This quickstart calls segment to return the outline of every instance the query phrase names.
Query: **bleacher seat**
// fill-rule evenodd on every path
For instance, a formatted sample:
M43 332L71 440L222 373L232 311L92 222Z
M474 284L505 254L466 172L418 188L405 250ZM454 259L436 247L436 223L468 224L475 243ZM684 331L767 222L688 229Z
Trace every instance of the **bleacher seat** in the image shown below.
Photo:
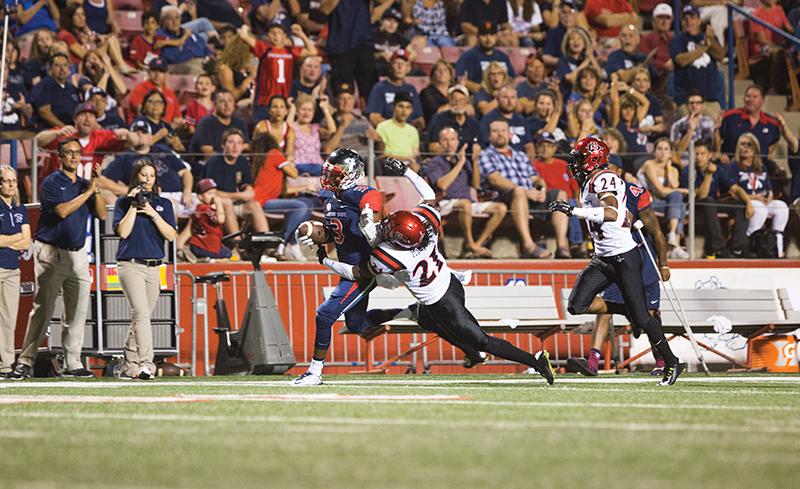
M144 5L143 0L112 0L112 4L115 11L123 10L136 11L140 12L144 11Z
M416 76L414 77L407 77L405 82L412 85L416 89L418 93L428 86L430 81L428 76Z
M443 58L450 63L455 65L462 53L470 48L466 47L452 46L454 47L441 47L441 53Z
M196 92L195 87L196 76L192 75L186 75L168 74L165 84L176 93L185 92L194 93Z
M417 52L416 58L414 59L413 66L422 70L429 75L433 64L442 58L442 54L438 47L425 46Z
M141 21L143 12L137 11L119 10L114 12L114 17L116 21L123 33L132 34L139 34L143 32Z
M527 47L499 47L500 50L509 56L512 65L516 74L520 74L524 73L527 58L531 55L536 53L536 49Z
M24 169L29 167L29 160L32 156L32 139L26 139L24 140L15 140L10 143L5 142L0 145L0 161L4 162L11 162L12 150L11 144L16 144L16 160L15 165L17 169Z

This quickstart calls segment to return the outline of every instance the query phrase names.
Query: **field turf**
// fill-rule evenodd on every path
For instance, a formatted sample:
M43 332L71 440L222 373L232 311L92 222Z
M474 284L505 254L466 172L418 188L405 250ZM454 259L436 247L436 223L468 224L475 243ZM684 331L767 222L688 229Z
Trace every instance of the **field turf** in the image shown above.
M284 385L288 377L173 379L151 381L0 381L0 488L270 488L631 488L800 488L800 376L685 376L672 388L659 388L654 379L643 375L608 376L591 380L563 374L551 388L536 375L473 376L327 376L323 387L299 390Z

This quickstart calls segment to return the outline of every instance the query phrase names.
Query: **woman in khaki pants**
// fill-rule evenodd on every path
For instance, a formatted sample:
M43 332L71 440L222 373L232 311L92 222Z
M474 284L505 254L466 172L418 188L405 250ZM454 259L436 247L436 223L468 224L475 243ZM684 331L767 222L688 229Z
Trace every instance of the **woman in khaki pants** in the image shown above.
M17 182L17 175L14 169L7 165L0 165L0 380L19 380L23 378L12 371L14 360L14 337L20 294L20 278L19 261L20 253L29 247L31 234L26 207L19 202Z
M151 160L141 159L133 164L128 194L118 198L115 205L114 230L122 238L117 252L118 274L124 293L131 305L132 313L131 326L124 347L125 361L121 370L120 378L136 378L147 380L154 378L155 368L150 319L158 298L160 289L160 269L164 256L164 239L171 241L176 237L176 226L173 208L169 200L158 196L157 171Z

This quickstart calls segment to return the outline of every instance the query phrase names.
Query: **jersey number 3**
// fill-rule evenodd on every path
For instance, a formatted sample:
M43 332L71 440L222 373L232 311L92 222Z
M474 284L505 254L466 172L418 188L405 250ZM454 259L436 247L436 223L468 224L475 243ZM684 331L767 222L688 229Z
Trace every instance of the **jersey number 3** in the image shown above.
M421 287L427 286L437 277L437 273L441 270L443 263L437 256L437 251L435 247L430 256L419 262L417 264L413 269L412 276L416 276L418 270L422 270L419 277ZM429 263L431 269L429 274Z

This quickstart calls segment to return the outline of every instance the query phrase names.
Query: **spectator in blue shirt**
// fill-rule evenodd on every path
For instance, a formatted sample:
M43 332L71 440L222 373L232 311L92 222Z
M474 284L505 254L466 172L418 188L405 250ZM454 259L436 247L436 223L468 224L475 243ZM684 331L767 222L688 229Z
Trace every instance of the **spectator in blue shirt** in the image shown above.
M701 30L701 22L698 10L693 5L688 5L683 8L683 26L684 30L671 41L669 51L675 66L674 77L674 93L673 97L676 103L680 105L686 104L688 93L693 89L699 90L707 102L708 115L715 117L721 109L719 103L719 72L715 63L724 59L725 50L718 42L709 24L704 34Z
M501 118L492 122L489 127L489 146L481 152L479 159L481 173L484 178L489 190L495 193L495 201L502 202L510 207L514 224L520 239L520 258L549 258L553 255L543 247L536 244L532 238L530 228L530 213L531 205L543 209L546 204L547 195L544 182L533 167L532 163L524 152L517 151L509 146L511 134L507 120Z
M599 64L591 47L591 41L587 32L582 27L574 27L565 34L562 44L562 56L559 60L556 66L555 75L560 81L561 92L564 98L569 95L576 80L578 71L586 67L590 66L594 67L596 71L604 76L605 72Z
M497 108L486 114L481 120L481 144L485 146L489 144L489 128L492 121L503 118L508 122L509 128L511 134L510 145L514 150L525 152L532 162L535 158L535 147L526 126L526 121L524 117L516 111L517 99L516 88L509 84L499 89L497 93Z
M641 162L647 159L648 155L646 148L647 135L639 129L640 123L646 116L649 108L649 101L645 96L618 80L616 74L612 76L609 94L610 100L610 126L616 128L625 138L628 154L622 156L625 171L629 173L635 173ZM621 96L620 92L628 92Z
M89 273L88 255L85 249L87 224L90 213L102 220L106 218L105 204L99 193L99 167L94 167L90 181L76 175L82 153L82 147L77 139L69 138L61 141L58 146L61 168L46 177L42 183L40 192L41 212L36 231L37 277L38 287L29 319L22 351L14 370L18 378L31 378L39 347L52 320L57 297L63 292L64 311L62 337L64 353L64 377L90 378L96 376L84 367L81 361L81 355L92 280Z
M501 51L496 49L498 39L497 34L497 25L490 21L481 22L478 32L478 45L462 53L456 64L456 73L459 78L466 73L467 78L465 84L471 93L478 92L483 78L483 73L490 62L495 61L505 66L508 74L513 79L516 74L508 56ZM502 10L505 12L505 5Z
M15 360L14 335L20 296L20 277L19 260L21 253L29 248L31 233L26 207L19 201L17 173L13 168L7 165L0 165L0 305L0 374L0 379L17 378L13 373L12 366Z
M485 68L483 74L483 79L479 91L473 95L473 104L475 108L476 117L480 117L497 108L497 93L500 88L508 84L512 81L508 75L505 66L498 62L492 61Z
M45 29L53 32L57 31L60 14L59 8L55 0L5 0L4 3L7 9L13 7L13 18L17 28L15 33L15 37L21 37L25 35L31 34L41 29Z
M748 257L750 253L746 238L747 220L745 216L745 205L740 201L729 196L720 196L720 179L724 170L712 161L711 142L707 140L697 140L694 145L696 173L695 182L697 210L703 215L704 224L702 228L705 236L704 251L707 257L726 258L737 258ZM720 221L717 215L721 211L734 219L734 225L732 229L729 244L723 235ZM679 188L689 188L689 165L681 170Z
M459 9L459 13L458 20L461 30L465 36L466 45L470 46L474 46L476 42L476 35L479 43L481 34L481 27L490 22L494 27L495 34L499 27L503 30L510 28L508 16L508 10L505 0L464 0Z
M378 80L377 72L374 55L374 34L371 27L370 14L370 2L366 0L330 0L323 3L320 7L320 12L328 17L328 38L326 46L326 51L332 68L331 73L331 85L337 87L344 83L353 84L356 80L359 92L363 98L371 93L373 86Z
M40 128L45 129L65 126L70 122L74 111L79 102L78 90L68 81L69 69L69 60L67 55L59 53L51 56L49 75L34 87L33 95L34 99L34 106L38 115Z
M443 194L438 203L438 207L443 217L455 211L464 237L463 256L467 258L491 258L491 252L485 245L494 232L499 226L507 213L507 206L501 202L477 202L473 196L473 191L479 190L481 178L478 161L467 157L467 146L462 144L455 129L447 127L439 131L438 146L442 148L442 153L428 162L425 168L425 175L434 189ZM473 236L473 216L485 213L491 215L477 240Z
M125 296L131 307L131 325L123 348L124 360L120 375L124 377L150 380L154 378L155 371L152 332L150 318L157 303L160 291L160 266L165 256L164 249L165 241L173 241L176 236L176 221L170 201L158 195L157 170L150 160L140 160L134 165L127 194L118 198L115 205L113 225L115 233L121 238L116 256L119 280Z
M534 101L539 92L549 87L545 65L541 58L533 54L526 59L525 74L525 80L518 83L516 87L519 101L523 114L530 114L534 109Z
M605 68L608 75L615 73L626 83L632 83L635 75L638 70L642 68L647 68L650 60L656 52L645 54L638 51L641 39L640 32L636 26L630 24L622 27L618 36L620 43L620 48L609 53Z
M234 233L240 231L237 217L252 216L253 231L265 233L268 229L267 221L260 203L256 200L253 186L254 182L249 161L242 153L245 146L245 135L239 128L231 127L223 132L221 139L222 154L217 154L208 159L205 166L203 178L212 178L217 184L217 195L222 202L226 213L225 228L228 233Z
M180 14L177 8L169 6L162 9L161 14L161 28L158 33L169 40L179 39L183 41L180 46L165 46L161 49L160 57L168 63L170 72L180 74L192 74L197 75L204 72L202 64L205 58L212 54L205 38L182 27Z
M106 110L107 104L107 94L102 88L96 87L92 87L89 91L89 96L88 101L93 104L96 110L96 115L97 123L104 129L117 129L125 127L125 123L115 110Z
M410 64L408 60L408 53L404 50L396 51L391 60L389 78L374 85L370 93L365 111L371 123L375 126L392 117L394 98L397 93L404 92L410 94L412 101L412 111L409 122L421 129L425 124L422 107L420 101L419 95L415 87L409 84L405 80L410 68Z
M741 135L748 133L753 134L758 140L759 146L764 151L760 156L765 159L769 159L773 155L781 136L781 123L774 115L762 111L765 101L765 94L763 88L754 84L746 89L744 97L744 107L737 108L726 111L723 115L721 123L716 136L716 150L721 153L720 158L723 163L729 162Z
M558 7L554 5L558 10L557 24L548 29L543 50L542 58L544 63L550 68L555 67L562 55L562 45L565 34L570 29L578 25L577 21L578 13L572 0L563 0Z
M244 120L233 115L236 107L232 92L220 88L214 95L214 111L201 119L198 123L190 145L190 153L201 153L207 156L222 152L223 146L223 135L228 129L235 128L241 132L244 138L245 144L249 142L247 126Z
M428 128L428 133L431 140L429 144L429 152L438 153L442 151L438 136L445 127L453 128L459 136L459 148L466 143L468 156L479 152L480 125L476 119L468 114L469 100L469 93L464 85L454 85L448 89L448 110L434 115Z

